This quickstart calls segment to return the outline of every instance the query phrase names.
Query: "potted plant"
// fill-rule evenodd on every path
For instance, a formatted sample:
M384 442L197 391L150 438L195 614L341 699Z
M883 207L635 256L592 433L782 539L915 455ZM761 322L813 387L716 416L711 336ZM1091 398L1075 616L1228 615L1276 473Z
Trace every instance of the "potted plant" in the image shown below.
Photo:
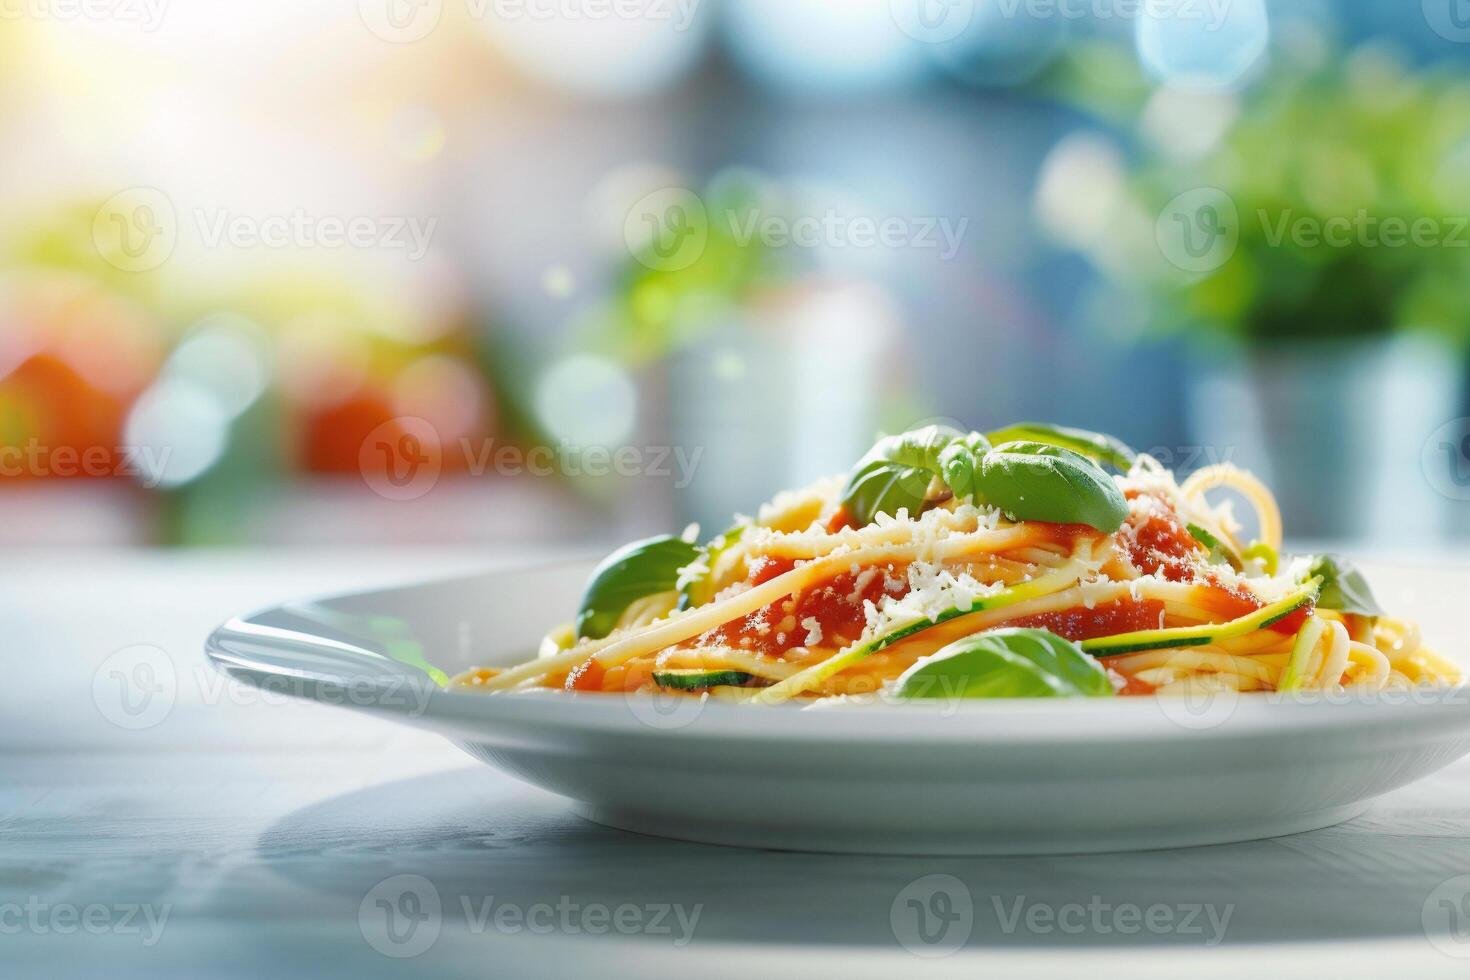
M1115 174L1089 172L1088 213L1105 215L1091 234L1070 236L1122 288L1145 296L1156 327L1186 334L1194 373L1187 409L1192 429L1209 455L1262 471L1276 488L1296 534L1312 538L1362 532L1428 538L1444 530L1452 502L1428 471L1436 432L1462 414L1460 347L1470 321L1470 78L1456 68L1410 69L1385 49L1369 46L1335 57L1322 37L1287 33L1268 71L1243 93L1119 87L1105 108L1139 136L1128 165L1123 150L1093 156L1117 162Z

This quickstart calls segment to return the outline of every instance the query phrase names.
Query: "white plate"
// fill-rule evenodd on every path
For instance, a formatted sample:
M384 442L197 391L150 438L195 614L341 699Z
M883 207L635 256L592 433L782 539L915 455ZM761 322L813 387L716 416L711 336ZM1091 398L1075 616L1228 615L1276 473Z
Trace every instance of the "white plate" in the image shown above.
M526 658L547 626L569 617L591 565L579 564L491 574L277 608L225 624L211 637L206 650L217 666L248 683L361 710L440 732L479 759L567 797L593 821L639 832L715 843L803 850L925 854L1013 854L1138 849L1237 841L1317 829L1355 816L1373 798L1470 753L1470 695L1464 687L1445 694L1285 703L1250 694L1200 703L1161 699L1059 700L753 707L684 698L548 692L492 696L441 690L422 672L383 655L416 651L450 674L473 665L509 664ZM1386 604L1442 629L1457 623L1470 578L1464 570L1372 567L1367 570Z

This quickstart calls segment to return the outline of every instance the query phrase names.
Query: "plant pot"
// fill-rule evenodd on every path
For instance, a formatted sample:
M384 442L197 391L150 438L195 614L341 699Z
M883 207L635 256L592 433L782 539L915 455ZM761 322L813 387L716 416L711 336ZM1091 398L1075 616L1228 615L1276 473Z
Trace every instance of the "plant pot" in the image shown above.
M1296 540L1369 542L1390 546L1442 543L1451 523L1453 502L1431 485L1421 466L1421 452L1434 433L1460 413L1461 361L1447 345L1429 338L1409 335L1369 339L1257 345L1228 352L1200 353L1188 399L1189 421L1206 461L1229 461L1255 472L1272 487L1281 506L1288 536Z

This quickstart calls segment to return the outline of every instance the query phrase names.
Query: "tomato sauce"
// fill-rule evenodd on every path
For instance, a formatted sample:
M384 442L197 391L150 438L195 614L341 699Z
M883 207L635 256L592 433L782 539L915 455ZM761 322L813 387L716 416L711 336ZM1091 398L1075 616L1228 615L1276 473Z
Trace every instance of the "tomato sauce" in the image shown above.
M1156 692L1157 687L1121 671L1115 671L1125 682L1123 687L1117 690L1118 696L1147 696L1152 695Z
M1160 505L1148 509L1142 517L1134 515L1120 532L1119 537L1135 567L1144 574L1153 574L1174 582L1188 581L1194 578L1198 567L1194 560L1206 552L1205 547L1188 531L1187 527L1167 505L1153 497ZM1130 491L1130 498L1151 496Z
M762 556L757 556L750 559L747 566L748 571L747 584L754 586L762 584L795 569L797 563L793 559Z
M864 601L877 603L885 596L901 597L908 589L904 565L892 564L861 569L857 574L844 572L823 583L771 604L743 618L708 631L699 638L699 645L720 645L744 649L767 655L778 656L796 647L807 645L809 627L804 621L814 620L822 636L818 641L824 648L841 646L859 638L866 623ZM786 560L759 558L752 560L749 582L753 586L769 580L795 566Z
M1090 537L1095 538L1100 535L1097 530L1086 524L1071 523L1030 522L1026 525L1037 534L1039 539L1038 543L1052 543L1070 551L1074 549L1076 539L1080 537Z
M829 533L836 533L845 529L856 529L858 526L850 514L846 511L845 507L839 507L825 525L825 530Z
M564 682L564 689L570 691L600 691L604 689L604 676L607 669L593 657L572 669Z
M1228 587L1212 581L1199 586L1195 601L1210 612L1215 620L1222 622L1245 617L1267 605L1256 597L1240 589ZM1309 602L1266 628L1285 635L1295 635L1314 610L1314 604Z
M1156 600L1137 601L1130 599L1119 599L1090 608L1078 607L1021 618L1006 622L1005 626L1048 630L1068 640L1078 641L1123 633L1160 628L1164 608L1163 603Z

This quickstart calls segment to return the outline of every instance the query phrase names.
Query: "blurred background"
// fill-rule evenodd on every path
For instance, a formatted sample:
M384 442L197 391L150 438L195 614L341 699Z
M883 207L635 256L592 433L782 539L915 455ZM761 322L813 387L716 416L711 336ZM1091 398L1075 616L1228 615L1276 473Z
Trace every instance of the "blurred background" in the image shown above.
M879 433L944 419L983 429L1031 417L1109 431L1182 471L1224 460L1255 468L1279 490L1290 534L1374 545L1444 544L1470 536L1470 5L1457 0L434 0L251 0L0 0L0 543L108 546L609 542L698 520L713 530L781 488L846 469Z

